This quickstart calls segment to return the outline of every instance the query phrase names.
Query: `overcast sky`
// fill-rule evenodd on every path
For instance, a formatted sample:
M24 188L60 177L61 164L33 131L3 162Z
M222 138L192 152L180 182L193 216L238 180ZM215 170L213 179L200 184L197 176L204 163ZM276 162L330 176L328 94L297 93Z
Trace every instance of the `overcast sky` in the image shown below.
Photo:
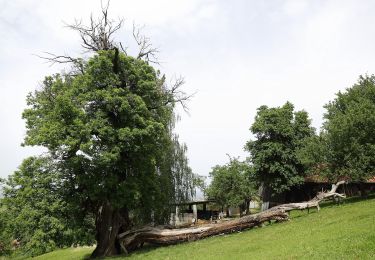
M322 122L323 105L334 98L335 93L354 84L360 74L375 74L375 1L343 0L332 1L328 0L277 0L263 1L259 0L203 1L187 0L135 1L111 0L110 15L115 18L122 17L126 18L125 27L116 37L126 45L132 46L129 35L133 21L146 26L144 32L160 50L161 71L171 78L182 75L186 80L185 91L189 93L198 92L189 104L190 114L181 113L182 118L176 130L189 149L188 154L193 172L207 176L212 166L227 162L227 154L244 158L248 155L242 148L251 137L249 128L253 122L256 110L260 105L279 106L290 100L298 110L305 109L311 116L314 127L319 128ZM71 23L76 17L86 22L91 12L97 14L100 9L100 0L79 1L75 0L0 0L0 177L4 177L13 172L25 157L43 151L36 148L24 148L20 146L25 134L24 122L21 118L27 93L36 89L43 77L61 70L58 66L51 67L32 54L41 54L45 51L61 54L79 55L81 51L78 35L64 27L64 22Z

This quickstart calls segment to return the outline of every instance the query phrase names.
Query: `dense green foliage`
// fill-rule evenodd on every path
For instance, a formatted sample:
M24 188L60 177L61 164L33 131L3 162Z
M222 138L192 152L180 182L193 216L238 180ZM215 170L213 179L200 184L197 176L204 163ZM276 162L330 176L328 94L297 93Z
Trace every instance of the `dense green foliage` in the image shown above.
M301 111L294 112L294 106L288 102L281 107L271 108L262 105L258 110L255 121L251 127L251 131L255 136L255 140L251 140L246 144L246 148L250 153L250 159L253 165L256 177L260 183L271 189L272 193L279 193L287 190L294 185L302 183L304 179L305 168L298 158L297 151L303 145L304 139L310 136L314 133L314 129L310 125L310 120L306 111Z
M350 181L357 182L361 182L366 181L375 175L375 139L374 135L375 127L375 76L365 76L360 78L357 84L347 90L343 93L339 92L334 100L328 103L325 107L327 111L324 116L325 120L321 133L306 139L303 146L299 150L298 154L301 161L308 169L309 174L322 177L332 182L344 178Z
M20 248L22 254L34 256L62 247L80 244L91 244L94 242L93 235L93 221L87 218L82 218L83 221L78 221L80 218L72 217L81 211L73 208L63 200L63 195L60 188L61 182L60 173L56 170L54 165L50 158L42 157L38 158L32 157L26 159L15 173L9 177L4 186L4 197L1 201L1 224L2 239L1 243L6 246L10 246L11 239L17 239L22 245Z
M375 259L375 227L374 220L375 198L368 200L353 202L347 201L342 205L338 206L330 204L323 207L320 212L304 212L296 211L291 213L291 221L274 224L268 226L230 235L214 237L194 242L173 246L138 251L128 257L124 257L119 259L320 259ZM48 259L83 259L85 255L90 254L91 248L61 250L35 258L39 260Z
M306 169L306 175L313 179L323 181L327 181L331 183L336 183L339 179L337 175L333 173L329 162L332 157L332 153L329 146L327 138L327 133L323 131L318 135L313 135L309 137L304 140L304 145L297 150L297 154L298 158L305 167Z
M324 116L325 120L323 127L327 145L327 160L331 173L333 179L342 176L350 177L351 181L365 181L375 175L375 137L374 133L375 129L375 76L361 76L357 84L343 92L339 92L334 100L328 103L325 107L327 111Z
M41 87L27 97L28 107L23 114L27 124L26 145L40 145L46 147L59 170L60 186L66 196L64 201L83 207L84 211L96 215L97 239L108 236L99 232L108 232L110 227L115 226L121 231L135 225L152 222L162 223L167 220L169 213L169 203L185 199L191 195L194 177L187 163L185 146L179 144L176 136L172 133L174 121L173 109L174 105L173 93L169 92L164 83L165 79L146 62L129 56L115 50L99 51L83 65L83 72L76 74L62 74L46 77Z
M11 245L12 237L10 233L10 231L8 227L9 220L9 215L6 208L4 205L2 196L0 199L0 260L2 255L9 255L11 252Z
M23 115L27 122L27 136L24 142L28 145L44 145L58 159L64 162L67 177L71 178L72 189L79 190L80 197L88 197L94 201L98 199L105 198L118 206L126 204L131 208L135 208L137 204L150 201L159 201L160 194L152 194L158 184L159 179L152 179L157 177L155 171L163 158L164 147L170 140L168 129L172 115L172 107L162 105L166 99L161 87L163 83L154 70L144 62L120 54L118 61L120 70L117 74L113 71L114 51L102 51L89 60L86 65L84 74L73 77L66 75L57 75L46 78L41 89L28 97L29 108L25 110Z
M239 207L249 209L249 202L257 196L257 191L253 175L252 169L247 162L242 162L235 158L230 158L230 162L222 166L218 165L214 167L210 173L212 180L206 191L208 198L214 199L220 206L228 208L229 207Z

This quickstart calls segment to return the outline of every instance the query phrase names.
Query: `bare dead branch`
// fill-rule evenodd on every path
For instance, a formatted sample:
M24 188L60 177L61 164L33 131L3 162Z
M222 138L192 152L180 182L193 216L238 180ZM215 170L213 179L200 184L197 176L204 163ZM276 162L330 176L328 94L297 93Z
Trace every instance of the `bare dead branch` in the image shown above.
M81 20L75 19L74 23L70 24L65 23L66 27L78 32L81 39L81 45L85 52L97 52L101 50L110 50L117 49L123 51L127 56L127 48L124 48L121 42L115 42L113 39L114 34L123 27L124 19L120 18L117 20L113 20L108 17L108 12L110 1L108 0L106 4L101 3L101 15L99 18L95 18L91 14L88 25L83 24ZM159 64L157 56L158 50L150 43L150 39L141 33L142 27L136 26L133 22L133 37L138 47L138 53L135 57L150 63ZM56 55L48 53L49 57L41 57L53 63L65 63L72 62L74 63L75 59L65 55Z
M114 33L122 27L123 23L123 19L119 19L118 21L108 19L108 10L110 1L107 1L107 3L104 7L103 2L101 2L102 12L102 17L95 19L91 14L90 21L88 26L82 24L82 21L75 19L74 24L66 24L66 28L67 27L78 32L82 41L81 46L88 52L96 52L100 50L108 50L112 49L121 48L126 54L126 49L120 44L115 43L112 38ZM84 71L84 60L79 58L75 58L68 55L56 55L52 53L45 52L46 55L34 55L45 60L52 65L57 63L61 64L65 63L69 63L73 64L75 69L82 74Z
M196 93L189 94L189 95L182 91L181 88L185 82L184 78L180 76L181 77L176 78L175 82L172 85L169 91L169 95L173 101L175 103L176 103L180 104L183 109L187 114L189 110L187 104Z
M121 49L123 53L125 53L126 56L127 54L127 47L124 48L121 42L119 42L120 49Z
M120 50L127 56L127 48L122 46L121 42L116 43L113 39L113 35L122 27L124 19L112 20L108 18L109 0L105 6L101 1L101 17L95 18L91 15L88 25L84 25L81 20L75 20L73 24L66 24L67 27L78 32L82 41L81 45L85 52L97 52L101 50L115 50L118 56L118 51ZM143 27L137 26L133 22L133 37L138 47L138 53L135 57L138 59L149 63L160 64L157 58L158 48L153 47L148 37L141 33ZM174 80L176 81L169 86L163 86L163 89L167 97L164 103L158 105L180 104L186 113L188 111L187 102L193 97L195 93L188 95L180 89L184 83L184 79L181 77ZM84 71L84 63L83 59L79 59L66 55L57 55L46 52L47 56L37 56L46 60L52 64L59 63L72 63L82 74ZM156 109L156 107L150 109Z
M116 48L118 44L114 42L112 38L114 33L122 27L124 20L120 19L117 21L108 19L108 10L110 1L109 0L105 6L101 2L102 16L96 19L91 15L90 18L90 22L88 26L82 24L81 20L75 20L75 23L71 24L66 24L67 27L78 32L81 38L82 42L82 47L87 51L92 51L96 52L100 50L108 50Z
M188 114L189 114L189 110L187 104L196 93L195 91L193 94L186 94L183 90L182 92L181 88L185 82L184 78L180 76L180 77L176 78L173 83L172 82L170 87L169 88L166 84L164 87L164 91L166 92L166 100L161 104L157 106L149 108L152 109L156 109L160 107L175 104L180 104L184 111Z
M57 64L69 64L67 63L73 64L74 68L76 68L79 72L83 74L84 72L84 63L83 59L79 58L74 58L70 56L66 55L56 55L52 53L48 52L44 52L45 55L46 53L46 56L34 55L37 56L37 57L45 60L52 65Z
M156 64L159 64L159 62L156 54L159 52L158 48L153 47L151 43L149 38L142 34L141 33L142 28L143 30L143 26L138 26L133 23L133 37L136 42L138 46L138 52L137 59L141 59L148 62Z

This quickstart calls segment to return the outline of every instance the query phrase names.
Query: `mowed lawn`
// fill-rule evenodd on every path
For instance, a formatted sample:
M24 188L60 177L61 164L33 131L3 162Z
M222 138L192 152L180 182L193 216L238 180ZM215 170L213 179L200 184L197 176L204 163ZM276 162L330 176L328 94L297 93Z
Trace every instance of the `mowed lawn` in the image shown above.
M275 223L264 227L238 233L213 237L198 241L173 246L144 249L134 253L127 257L116 257L115 259L221 259L375 259L375 196L366 200L352 199L348 200L342 205L326 204L319 213L315 210L309 213L297 211L293 212L290 221L283 223ZM79 248L59 250L37 257L38 260L47 259L83 259L90 254L93 248Z

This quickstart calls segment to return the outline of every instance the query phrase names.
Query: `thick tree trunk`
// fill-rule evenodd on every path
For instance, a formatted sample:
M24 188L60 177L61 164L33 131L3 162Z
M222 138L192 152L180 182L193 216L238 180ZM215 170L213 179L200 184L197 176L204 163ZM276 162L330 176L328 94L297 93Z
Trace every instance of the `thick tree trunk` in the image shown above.
M331 191L318 193L316 197L309 201L298 203L293 203L280 205L259 213L242 217L237 219L222 222L215 224L208 224L196 227L177 229L171 229L160 227L145 227L140 229L128 231L118 235L118 238L122 246L127 251L133 251L142 246L145 242L148 243L160 245L167 245L196 240L215 235L229 233L251 228L255 226L262 226L262 223L269 222L273 220L278 221L283 221L288 220L288 211L299 209L300 210L315 207L319 210L319 203L323 200L333 197L338 197L342 198L346 196L344 195L336 193L337 187L345 182L338 182L337 184L333 184Z
M264 183L262 183L260 187L260 195L262 199L262 206L261 211L264 211L269 209L269 206L271 198L271 191L269 187Z
M246 200L245 205L246 209L246 213L244 214L249 215L250 213L250 201L252 200Z
M93 258L117 255L121 253L122 250L117 237L120 232L122 231L121 228L124 223L124 217L121 215L119 210L112 207L108 201L101 206L97 215L96 222L96 237L97 245L91 256Z

